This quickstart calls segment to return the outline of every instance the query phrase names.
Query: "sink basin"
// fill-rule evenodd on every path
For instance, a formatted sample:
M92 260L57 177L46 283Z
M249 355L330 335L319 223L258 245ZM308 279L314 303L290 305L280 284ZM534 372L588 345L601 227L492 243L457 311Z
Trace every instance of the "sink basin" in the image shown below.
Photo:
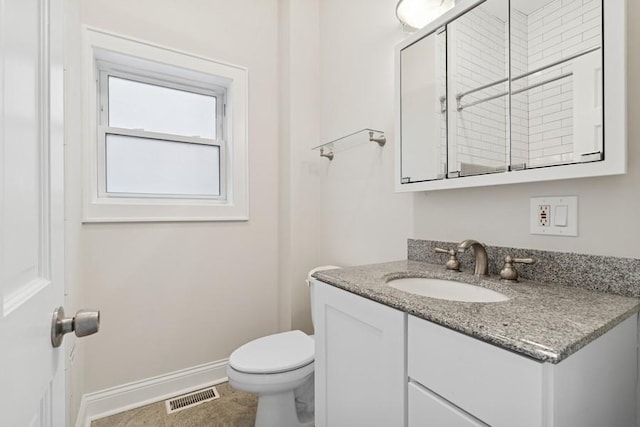
M498 292L482 287L459 282L446 280L425 278L400 278L388 282L388 285L399 290L413 294L439 299L466 302L499 302L508 300L508 297Z

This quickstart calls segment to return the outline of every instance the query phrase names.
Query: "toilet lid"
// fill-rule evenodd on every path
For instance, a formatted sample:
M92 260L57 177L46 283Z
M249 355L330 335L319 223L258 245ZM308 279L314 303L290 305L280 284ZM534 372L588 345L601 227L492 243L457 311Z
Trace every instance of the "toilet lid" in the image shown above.
M236 349L229 358L229 363L232 368L238 371L248 373L274 373L290 371L310 364L314 359L314 340L307 335L297 330L272 335L256 339Z

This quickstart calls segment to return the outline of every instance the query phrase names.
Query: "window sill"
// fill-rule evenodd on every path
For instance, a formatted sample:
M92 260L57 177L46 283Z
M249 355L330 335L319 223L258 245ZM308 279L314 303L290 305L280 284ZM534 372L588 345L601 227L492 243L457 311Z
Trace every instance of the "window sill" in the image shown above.
M225 201L189 199L158 199L114 198L96 198L86 205L83 223L135 222L170 222L225 221L248 221L248 207L244 204L235 204Z

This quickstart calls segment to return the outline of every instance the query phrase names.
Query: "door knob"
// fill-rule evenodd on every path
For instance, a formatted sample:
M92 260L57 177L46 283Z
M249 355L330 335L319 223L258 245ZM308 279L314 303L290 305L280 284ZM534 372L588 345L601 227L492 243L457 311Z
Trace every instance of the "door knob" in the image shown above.
M82 337L99 332L100 320L100 312L96 310L79 310L74 317L70 317L66 318L63 307L59 307L53 311L51 334L51 342L54 347L60 347L65 333L74 332L77 337Z

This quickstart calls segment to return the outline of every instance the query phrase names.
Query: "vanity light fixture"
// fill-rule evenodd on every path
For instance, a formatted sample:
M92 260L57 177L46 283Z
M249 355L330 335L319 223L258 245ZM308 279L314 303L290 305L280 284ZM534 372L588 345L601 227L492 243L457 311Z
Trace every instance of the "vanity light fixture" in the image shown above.
M396 15L399 21L409 30L414 31L423 27L443 14L455 5L455 0L399 0L396 7Z

